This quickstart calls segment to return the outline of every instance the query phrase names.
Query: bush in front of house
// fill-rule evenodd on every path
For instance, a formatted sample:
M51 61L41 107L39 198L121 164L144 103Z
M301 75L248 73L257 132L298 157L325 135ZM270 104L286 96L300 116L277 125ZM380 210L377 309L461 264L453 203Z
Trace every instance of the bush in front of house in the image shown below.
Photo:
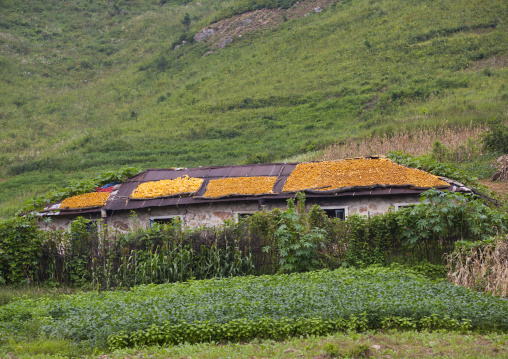
M302 272L319 269L334 269L340 267L365 267L371 265L386 265L396 262L404 265L425 262L429 265L443 265L443 255L452 251L455 242L460 240L475 241L506 232L507 214L489 207L470 194L437 191L433 189L424 193L420 204L368 218L360 215L351 215L344 221L328 217L317 205L305 211L305 197L301 193L288 202L288 210L261 211L239 221L227 221L220 227L183 228L179 221L169 224L156 224L149 228L139 228L126 233L113 232L106 226L97 227L81 217L72 224L70 232L56 231L39 232L34 219L17 219L0 223L0 239L4 244L0 253L0 276L8 285L31 282L102 289L118 287L128 288L139 284L179 282L188 280L281 273Z
M14 218L6 221L0 222L0 284L13 283L19 283L30 284L38 281L39 277L38 273L40 262L42 247L42 236L37 228L35 218L30 217L24 218Z

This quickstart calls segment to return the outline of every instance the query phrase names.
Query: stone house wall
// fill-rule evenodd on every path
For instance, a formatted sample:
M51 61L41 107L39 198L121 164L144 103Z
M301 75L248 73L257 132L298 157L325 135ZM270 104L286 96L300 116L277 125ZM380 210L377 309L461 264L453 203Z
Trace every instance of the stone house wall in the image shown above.
M168 220L173 217L179 217L185 227L194 228L202 226L217 226L229 219L236 219L239 215L252 213L262 209L271 210L275 208L286 209L286 200L281 199L275 200L267 200L263 201L247 201L213 202L182 206L154 207L137 210L134 215L128 211L118 211L111 213L102 213L102 218L109 227L121 231L127 231L131 229L142 227L147 228L154 222ZM373 196L366 195L347 197L325 198L307 198L306 205L308 210L313 204L318 204L324 209L344 209L346 217L354 213L362 215L369 216L385 213L391 208L396 209L401 206L420 203L419 195L395 195ZM75 215L60 215L48 217L52 219L50 224L41 224L41 229L57 229L68 230L72 221L78 216ZM81 215L93 221L101 219L101 214L98 212Z

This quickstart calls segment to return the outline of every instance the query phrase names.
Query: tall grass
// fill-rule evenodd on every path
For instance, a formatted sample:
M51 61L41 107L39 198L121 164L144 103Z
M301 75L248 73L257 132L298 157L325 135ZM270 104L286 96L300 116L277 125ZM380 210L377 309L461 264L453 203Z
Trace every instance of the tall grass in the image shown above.
M254 263L255 259L250 251L255 246L250 246L246 239L237 235L246 229L237 224L232 228L203 228L199 230L186 230L181 228L180 223L156 226L146 229L139 228L125 233L119 233L105 226L88 226L87 221L80 218L72 224L73 228L71 232L55 231L42 232L44 242L41 252L41 262L38 273L39 281L54 285L77 286L98 289L109 289L113 287L129 288L136 285L154 283L165 283L197 279L231 277L252 274L255 268ZM261 258L257 258L257 265Z
M417 129L410 131L405 130L391 134L375 134L370 137L348 139L328 147L320 154L316 156L315 160L333 160L361 156L380 155L384 155L391 151L402 151L415 156L419 156L432 153L437 140L451 151L459 151L456 155L461 157L456 160L473 160L478 156L484 154L483 148L479 142L481 135L488 130L486 124L480 124L462 127L440 127Z
M503 297L508 297L508 241L504 240L497 240L495 243L486 245L479 245L466 248L461 248L454 253L447 256L447 266L448 272L447 276L449 280L453 284Z

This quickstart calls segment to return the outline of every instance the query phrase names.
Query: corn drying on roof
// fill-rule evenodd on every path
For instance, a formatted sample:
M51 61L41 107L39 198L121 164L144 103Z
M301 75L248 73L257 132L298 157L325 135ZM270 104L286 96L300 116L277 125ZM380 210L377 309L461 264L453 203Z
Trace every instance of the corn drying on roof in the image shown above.
M53 212L58 208L62 209L95 212L101 207L106 211L131 210L148 207L183 206L191 204L210 203L214 201L245 200L242 196L257 195L275 200L288 199L296 191L306 191L313 197L367 195L418 194L430 187L446 187L450 191L471 192L462 184L448 180L442 181L437 177L422 171L401 166L385 158L374 157L336 161L305 163L279 163L233 166L221 166L190 168L160 169L150 169L129 179L121 185L113 198L108 200L109 193L91 193L66 199L62 203L48 206L43 212ZM138 199L152 199L155 201L134 200ZM66 215L72 212L62 211ZM179 177L174 180L167 179Z
M193 193L199 189L204 180L200 178L192 178L187 176L183 176L172 180L163 180L140 183L130 196L130 198L141 199L160 197Z
M100 207L104 206L110 195L110 192L91 192L93 193L88 193L67 198L63 200L60 206L61 209L76 209L83 208Z
M204 197L211 198L215 198L230 195L252 195L273 193L273 187L278 177L264 177L241 177L227 178L211 180L208 185Z
M284 185L283 192L290 192L311 189L326 191L345 187L381 185L411 185L426 188L441 186L450 186L447 182L441 180L436 176L423 171L406 167L395 163L390 160L383 158L372 159L366 158L352 159L338 161L329 161L313 163L306 163L298 164L289 177Z

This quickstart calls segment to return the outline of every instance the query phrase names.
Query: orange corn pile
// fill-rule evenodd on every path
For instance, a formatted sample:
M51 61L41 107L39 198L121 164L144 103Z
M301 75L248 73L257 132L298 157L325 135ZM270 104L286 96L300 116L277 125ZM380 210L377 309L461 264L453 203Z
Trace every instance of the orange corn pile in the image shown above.
M104 206L110 195L110 192L91 192L93 193L88 193L67 198L61 202L60 208L65 209L72 209L92 207L100 207Z
M235 178L228 178L212 180L209 183L204 197L219 197L229 195L249 195L273 193L273 187L278 177L237 177Z
M284 186L283 191L286 192L298 191L307 189L330 190L343 187L362 186L368 186L377 184L386 185L410 185L429 188L439 186L449 186L447 182L441 180L436 176L420 170L408 168L397 164L385 158L373 159L365 159L351 159L339 161L328 161L316 163L308 163L298 164L289 177Z
M203 179L199 178L192 178L185 175L185 176L170 180L165 180L146 182L139 185L130 196L130 198L139 198L137 199L160 197L180 194L189 193L197 191L203 182Z

